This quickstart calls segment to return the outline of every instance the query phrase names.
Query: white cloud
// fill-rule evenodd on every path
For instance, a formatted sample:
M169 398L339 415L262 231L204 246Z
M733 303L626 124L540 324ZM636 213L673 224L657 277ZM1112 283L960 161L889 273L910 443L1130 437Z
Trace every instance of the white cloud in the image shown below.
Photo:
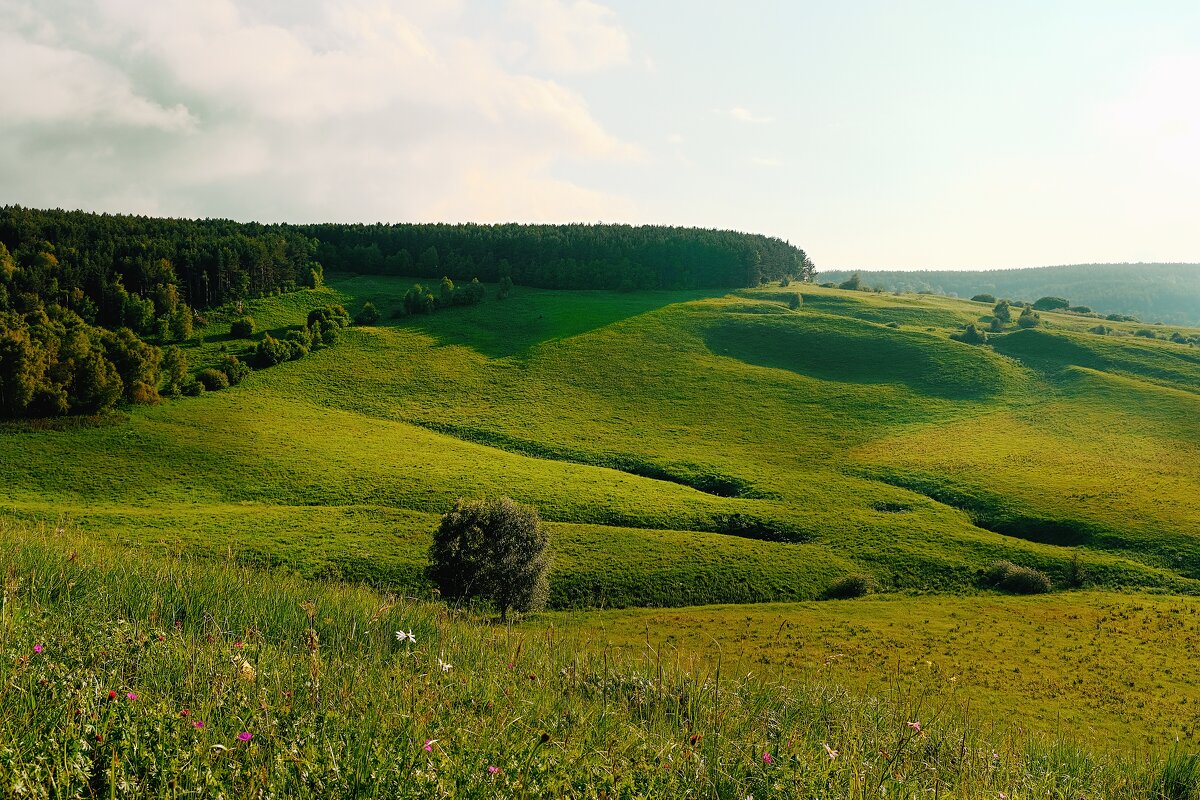
M720 111L717 113L723 113L740 122L752 124L766 124L774 121L774 117L757 115L743 107L733 107L725 111Z
M630 59L630 40L613 11L605 6L586 0L511 0L509 16L519 23L530 26L536 34L535 46L530 55L537 66L557 72L570 73L591 72L628 63Z
M488 40L467 35L459 2L423 3L416 14L383 0L307 2L204 0L101 0L88 4L59 0L36 5L0 0L0 202L154 213L217 215L265 219L593 219L629 203L579 187L557 176L561 164L638 159L640 151L605 131L580 95L562 84L515 71ZM566 6L587 20L592 4ZM600 49L585 58L600 64Z
M771 168L777 168L783 166L784 162L778 159L767 157L752 157L749 159L751 164L762 167Z

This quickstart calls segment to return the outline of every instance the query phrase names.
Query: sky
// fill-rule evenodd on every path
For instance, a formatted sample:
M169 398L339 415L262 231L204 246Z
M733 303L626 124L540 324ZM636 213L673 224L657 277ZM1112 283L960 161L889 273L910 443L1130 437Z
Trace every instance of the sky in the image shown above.
M609 0L0 0L0 204L267 222L611 222L728 228L777 236L804 249L819 268L966 269L1081 263L1200 260L1200 3L1112 0L820 0Z

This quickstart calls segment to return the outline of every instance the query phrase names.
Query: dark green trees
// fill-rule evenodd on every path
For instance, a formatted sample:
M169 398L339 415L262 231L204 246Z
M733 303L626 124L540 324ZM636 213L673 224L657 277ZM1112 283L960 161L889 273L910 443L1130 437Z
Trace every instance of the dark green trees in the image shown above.
M1001 300L994 305L992 313L993 318L1005 324L1011 322L1012 315L1010 306L1008 300Z
M1018 318L1017 323L1020 328L1030 328L1037 327L1040 323L1041 319L1039 314L1030 307L1026 307Z
M548 558L546 552L548 537L534 508L518 504L506 497L495 500L458 500L452 510L443 516L434 534L427 574L445 598L452 600L479 598L492 602L504 622L510 609L523 612L543 608L547 597Z
M1069 303L1067 299L1053 296L1046 296L1040 298L1034 302L1032 307L1036 310L1050 310L1065 309L1069 308Z

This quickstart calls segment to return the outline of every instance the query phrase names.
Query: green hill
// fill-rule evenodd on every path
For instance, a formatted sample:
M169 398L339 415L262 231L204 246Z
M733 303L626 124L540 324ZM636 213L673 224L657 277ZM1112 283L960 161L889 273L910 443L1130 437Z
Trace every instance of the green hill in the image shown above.
M1031 268L972 271L962 270L860 271L864 284L888 291L927 292L967 298L982 294L1030 302L1046 296L1067 298L1073 306L1085 306L1102 314L1133 315L1144 321L1180 325L1200 325L1200 264L1139 263L1135 264L1087 264ZM819 281L840 283L852 276L849 270L831 270L820 273Z
M429 531L457 497L502 494L536 505L551 525L553 606L675 605L817 598L840 576L866 572L884 589L966 593L983 588L982 571L999 558L1040 568L1064 588L1084 570L1092 583L1194 592L1200 588L1200 438L1193 424L1200 399L1200 360L1191 346L1133 336L1137 326L1113 322L1110 336L1088 333L1089 318L1045 312L1039 329L1001 333L983 347L952 341L948 335L990 311L990 306L938 297L845 292L798 284L782 289L646 291L560 291L519 287L504 301L489 286L481 304L396 318L411 278L330 275L326 286L247 302L259 330L248 340L229 337L232 308L210 310L205 328L182 346L194 369L219 363L227 354L247 355L257 340L303 326L310 310L335 302L355 311L371 300L383 313L379 325L344 330L340 344L251 374L236 387L60 425L13 422L0 429L0 501L7 513L27 519L71 521L94 536L276 565L310 576L338 576L419 589Z

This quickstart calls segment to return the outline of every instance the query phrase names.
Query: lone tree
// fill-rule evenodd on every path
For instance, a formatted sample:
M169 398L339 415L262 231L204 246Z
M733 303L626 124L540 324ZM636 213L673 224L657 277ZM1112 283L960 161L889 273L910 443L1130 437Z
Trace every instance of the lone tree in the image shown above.
M535 508L518 504L505 496L497 500L458 500L452 510L441 518L429 552L430 564L426 572L445 598L456 600L479 597L489 600L499 612L502 622L507 621L508 609L524 612L544 608L548 592L548 558L546 551L548 537Z

